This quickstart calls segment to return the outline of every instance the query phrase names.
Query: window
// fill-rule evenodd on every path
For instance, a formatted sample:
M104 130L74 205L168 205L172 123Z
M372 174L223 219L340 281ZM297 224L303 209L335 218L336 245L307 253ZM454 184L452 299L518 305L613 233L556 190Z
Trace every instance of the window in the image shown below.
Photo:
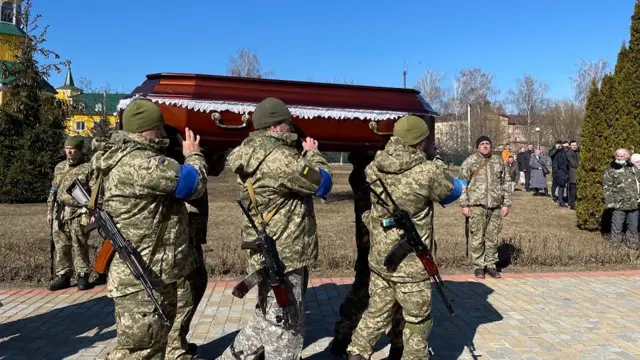
M94 108L96 112L101 112L102 110L102 105L101 103L97 103Z
M85 129L85 121L76 121L75 123L76 131L84 131Z
M13 4L10 2L4 2L1 7L0 10L0 21L4 22L13 23Z

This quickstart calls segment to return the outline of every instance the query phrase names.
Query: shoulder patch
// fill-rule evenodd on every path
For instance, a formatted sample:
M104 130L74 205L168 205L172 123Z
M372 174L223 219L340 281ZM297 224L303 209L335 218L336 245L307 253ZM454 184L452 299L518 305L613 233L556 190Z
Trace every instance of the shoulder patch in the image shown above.
M168 166L169 164L169 160L163 157L160 157L158 160L159 165L164 166Z
M171 158L161 156L157 158L156 164L160 167L169 169L177 174L178 173L180 172L180 164L175 160Z
M317 170L305 164L300 170L300 174L302 177L316 186L320 185L322 181L322 177L321 173Z

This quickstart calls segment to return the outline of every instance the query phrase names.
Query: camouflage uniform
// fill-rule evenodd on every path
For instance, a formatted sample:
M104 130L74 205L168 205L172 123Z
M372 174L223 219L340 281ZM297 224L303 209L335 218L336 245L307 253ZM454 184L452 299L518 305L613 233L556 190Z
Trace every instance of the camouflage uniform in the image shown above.
M267 98L257 106L252 118L255 131L250 133L243 143L229 154L228 161L231 168L238 176L238 182L243 188L243 203L248 205L250 200L246 183L250 181L254 190L257 208L263 216L267 217L272 214L265 231L275 240L279 256L285 267L285 277L291 285L295 298L292 305L285 309L291 317L289 326L275 321L282 313L275 300L273 292L265 278L258 283L258 296L255 312L248 325L239 332L234 341L224 352L220 359L256 359L263 351L266 359L283 359L298 360L302 354L305 329L305 317L303 298L308 282L307 270L318 258L318 245L313 195L325 197L331 189L332 177L329 165L318 150L308 151L302 158L295 149L296 133L265 131L270 126L285 123L290 124L291 115L286 105L277 99ZM253 241L257 236L245 217L241 229L241 239L245 242ZM248 273L252 273L261 267L262 255L249 251ZM259 225L261 218L253 206L247 206L252 217Z
M114 132L110 142L102 143L92 159L92 164L97 173L103 176L103 208L110 213L122 234L135 247L150 270L150 277L157 299L170 322L168 327L154 310L153 304L141 286L118 256L113 256L108 275L108 296L114 299L117 336L116 348L107 355L107 359L159 359L192 358L183 351L176 353L167 347L167 337L176 313L177 301L177 283L193 270L195 265L189 250L188 216L185 201L202 196L207 182L207 165L201 153L196 152L187 154L183 165L163 155L169 143L168 139L150 139L137 134L163 123L159 107L147 100L134 100L125 109L123 120L124 132Z
M68 286L71 275L75 270L78 280L78 286L82 291L89 288L88 280L91 270L88 245L89 234L83 234L82 230L84 226L88 225L90 217L87 210L79 205L75 199L66 193L66 189L71 185L76 178L86 187L92 186L91 179L92 173L90 164L82 159L77 163L72 163L68 160L62 161L55 166L51 190L47 199L48 209L47 215L53 218L53 235L55 250L55 267L54 272L57 277L51 285L49 290L57 290ZM79 140L78 147L80 150L82 146ZM53 199L55 193L56 199L55 205Z
M205 293L208 279L202 244L206 243L207 224L208 214L208 193L206 189L203 196L192 201L187 202L187 206L189 221L189 235L191 255L196 263L195 268L184 278L178 281L177 286L177 307L175 320L168 336L168 347L173 351L177 352L183 350L194 355L197 348L196 344L187 342L187 336L196 310Z
M346 354L346 348L351 341L352 335L369 303L370 268L368 262L368 258L370 247L369 232L362 220L362 214L371 208L370 193L365 186L366 182L365 167L372 161L373 157L362 153L349 153L349 160L353 165L353 169L349 177L349 182L352 188L354 196L354 204L356 235L357 259L354 267L355 277L351 288L339 310L340 318L336 323L334 329L334 338L330 351L335 355L341 355ZM395 306L391 328L387 334L391 343L390 357L400 357L402 350L402 331L405 324L400 306Z
M612 240L618 242L622 241L622 234L623 226L626 222L628 230L627 237L628 243L636 244L638 241L638 202L640 198L637 179L633 169L634 165L628 161L623 165L613 161L603 175L603 189L606 207L613 210L613 214L611 228L611 236Z
M380 223L391 215L376 199L372 193L371 200L373 204L371 209L363 214L362 219L369 230L371 238L371 247L369 257L371 276L369 288L370 301L352 337L352 341L347 350L351 358L369 358L373 352L372 348L382 333L391 326L392 316L400 306L405 322L403 330L403 359L428 359L428 339L433 323L431 315L431 289L429 276L415 253L411 253L404 259L395 272L388 271L384 265L384 260L394 246L401 240L399 230L385 231ZM418 232L427 244L432 236L431 215L433 208L432 201L455 200L454 198L447 199L454 191L454 181L443 169L442 164L436 165L437 160L431 161L427 160L425 153L411 146L421 142L429 134L423 119L412 116L407 116L395 122L394 133L384 149L376 154L374 161L366 169L366 178L369 183L381 177L399 207L409 212ZM404 128L405 124L410 127L415 126L425 135L417 138L398 132L399 128ZM374 191L382 194L382 187L377 183L372 186Z
M477 152L463 161L460 170L460 179L468 180L469 184L460 198L460 207L470 207L469 225L471 245L471 251L474 269L495 269L498 261L497 249L498 245L498 237L502 227L501 207L511 207L511 199L512 193L507 172L499 156L493 155L488 158Z

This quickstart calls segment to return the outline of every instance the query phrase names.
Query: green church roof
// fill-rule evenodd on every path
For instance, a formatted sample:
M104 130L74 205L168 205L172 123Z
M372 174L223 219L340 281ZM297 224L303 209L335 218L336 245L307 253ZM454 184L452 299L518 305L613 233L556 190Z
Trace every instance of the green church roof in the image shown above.
M83 93L72 97L76 110L74 113L88 115L100 115L104 112L102 108L104 99L104 93ZM106 114L111 115L117 111L117 105L121 99L129 95L124 93L106 93Z
M0 34L14 35L17 36L25 36L26 34L23 30L12 23L2 22L0 22Z

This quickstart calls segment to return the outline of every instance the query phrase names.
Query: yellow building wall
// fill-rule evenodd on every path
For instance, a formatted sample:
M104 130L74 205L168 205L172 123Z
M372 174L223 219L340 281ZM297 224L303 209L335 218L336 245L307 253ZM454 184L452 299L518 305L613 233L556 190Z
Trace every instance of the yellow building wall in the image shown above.
M91 130L94 126L94 122L99 122L101 117L100 115L74 115L67 120L65 131L66 135L78 135L87 136L91 134ZM107 115L107 118L111 127L114 128L117 117L113 115ZM85 129L82 131L76 131L76 122L84 121L85 125Z
M11 43L15 44L22 38L19 36L5 34L0 34L0 60L11 61L15 61L16 57L14 52L10 44Z

